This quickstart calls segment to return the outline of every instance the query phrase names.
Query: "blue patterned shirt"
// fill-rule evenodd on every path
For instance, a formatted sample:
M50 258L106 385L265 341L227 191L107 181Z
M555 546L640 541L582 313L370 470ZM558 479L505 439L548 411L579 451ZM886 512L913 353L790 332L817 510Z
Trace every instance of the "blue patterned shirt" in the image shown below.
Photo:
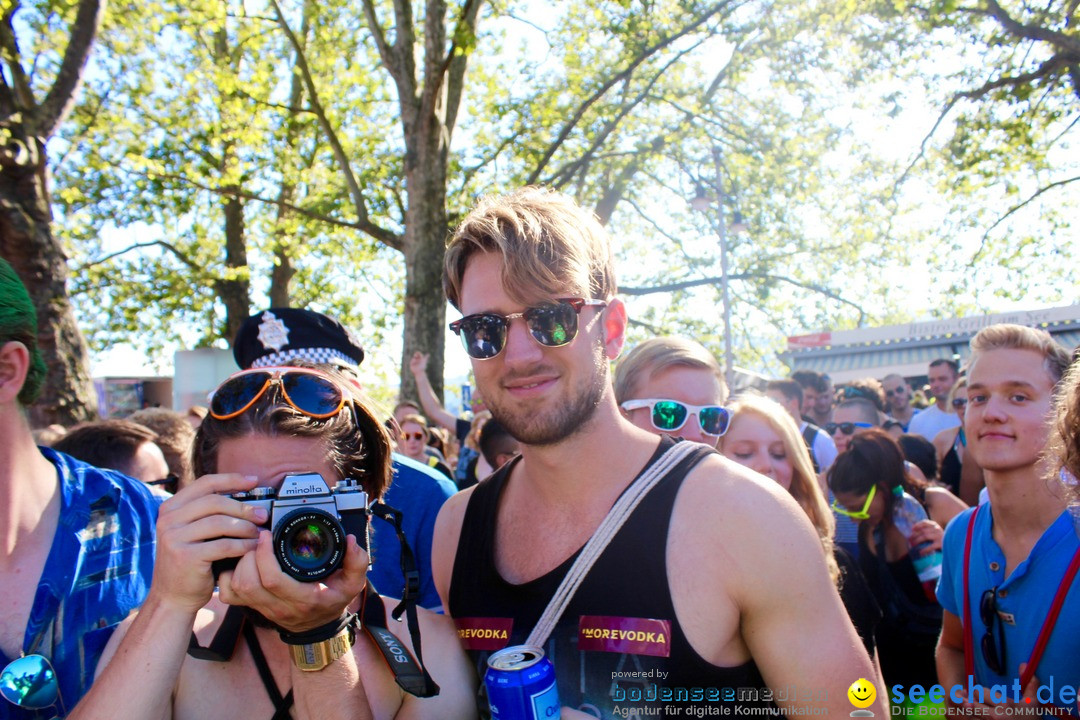
M40 579L24 637L23 652L41 654L51 661L59 681L62 710L69 713L91 686L99 658L115 627L143 602L149 588L154 563L155 529L159 500L141 483L118 472L96 468L45 447L39 450L56 467L60 484L61 502L58 526ZM0 720L23 720L52 717L62 712L60 707L38 711L26 711L0 698ZM0 668L11 661L0 652Z

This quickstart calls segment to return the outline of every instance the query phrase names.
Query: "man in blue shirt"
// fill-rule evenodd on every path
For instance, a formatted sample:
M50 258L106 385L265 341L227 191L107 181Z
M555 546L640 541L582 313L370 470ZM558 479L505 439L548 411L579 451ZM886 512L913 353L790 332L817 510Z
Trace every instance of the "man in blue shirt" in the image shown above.
M234 358L241 369L286 365L297 360L333 365L353 376L359 376L359 366L365 356L364 350L354 335L338 321L311 310L290 308L271 308L252 316L242 325L233 342ZM419 573L418 605L437 610L441 603L432 578L431 551L435 520L442 505L457 489L443 474L394 452L392 459L393 479L383 498L385 503L401 512L403 534L414 555ZM371 548L372 566L368 576L379 593L389 597L402 597L405 582L400 563L401 545L393 526L377 519L371 525Z
M1080 575L1068 582L1065 572L1080 546L1063 494L1048 481L1049 467L1044 452L1049 436L1052 399L1071 357L1045 331L1014 325L997 325L984 328L971 340L972 358L968 374L968 402L964 424L971 452L985 472L991 503L979 507L971 533L971 551L965 551L973 508L957 516L945 533L943 570L937 594L945 613L937 654L938 678L947 691L958 685L962 687L949 701L983 713L995 714L995 706L1005 706L1005 714L1028 714L1039 705L1075 711L1080 677ZM1064 604L1055 622L1050 609L1060 588L1065 592ZM1037 640L1045 628L1049 638L1041 655L1036 651ZM1015 712L1014 704L1028 712ZM965 597L965 566L968 577Z
M157 502L144 485L117 472L99 469L34 444L25 409L36 397L45 378L45 365L36 344L37 324L32 302L11 266L0 259L0 589L0 691L0 720L61 716L70 711L90 687L99 657L116 625L141 604L149 587L154 559ZM41 656L51 663L59 692L52 706L35 710L15 705L20 696L13 683L21 666L9 664L31 654ZM31 679L47 685L52 680L45 676Z

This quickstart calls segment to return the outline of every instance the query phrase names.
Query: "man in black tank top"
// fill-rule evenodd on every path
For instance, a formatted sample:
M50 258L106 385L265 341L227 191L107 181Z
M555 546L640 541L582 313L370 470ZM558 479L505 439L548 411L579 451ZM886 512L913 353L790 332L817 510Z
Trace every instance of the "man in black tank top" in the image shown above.
M472 359L476 383L492 413L521 443L521 456L484 482L451 498L438 517L433 553L436 588L480 674L490 652L527 640L580 554L621 496L642 496L603 548L545 637L535 639L553 659L565 717L624 717L630 714L682 714L692 706L775 706L819 714L849 713L848 686L875 673L829 579L821 546L805 515L778 486L728 462L701 445L680 446L631 425L616 406L608 365L621 351L627 320L625 307L616 297L610 240L593 217L561 194L527 188L505 197L482 201L457 230L446 254L444 284L450 301L465 317L451 325ZM656 481L644 492L631 485L641 474Z

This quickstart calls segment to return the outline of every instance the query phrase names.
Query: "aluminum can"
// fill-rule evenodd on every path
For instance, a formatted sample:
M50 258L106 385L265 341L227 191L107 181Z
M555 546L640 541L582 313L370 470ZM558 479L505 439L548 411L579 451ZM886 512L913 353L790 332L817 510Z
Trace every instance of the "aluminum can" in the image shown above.
M492 718L496 720L557 720L560 714L560 707L553 664L541 648L529 646L511 646L492 654L487 661L488 668L484 677Z

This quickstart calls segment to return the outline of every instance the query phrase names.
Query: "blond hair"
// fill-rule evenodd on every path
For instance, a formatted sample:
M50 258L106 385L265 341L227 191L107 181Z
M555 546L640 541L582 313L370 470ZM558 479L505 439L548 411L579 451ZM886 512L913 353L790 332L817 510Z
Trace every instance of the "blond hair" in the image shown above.
M809 451L793 418L780 404L769 398L746 392L727 406L732 415L732 423L740 414L754 415L760 418L779 435L784 446L785 455L791 463L793 470L789 492L804 511L818 534L826 557L826 564L834 581L838 578L839 572L833 553L833 536L835 528L835 521L815 474ZM720 437L718 448L722 453L727 435Z
M968 377L980 354L996 349L1015 349L1032 351L1044 357L1044 367L1055 385L1060 381L1071 361L1071 354L1044 330L1015 324L997 324L981 329L970 342L971 355L968 365Z
M713 373L720 385L722 394L721 403L727 397L728 391L722 370L712 353L698 342L681 337L660 337L649 339L638 345L618 363L614 376L614 386L615 396L618 403L633 399L642 380L666 369L677 366L708 370Z
M573 293L588 299L609 300L617 291L610 237L593 214L580 207L572 198L551 190L535 187L526 187L503 196L483 198L456 229L445 254L443 283L447 299L460 310L462 280L469 259L476 253L498 253L503 263L501 282L507 294L521 304L528 305Z
M951 405L953 400L956 398L958 391L962 390L966 390L968 381L966 375L960 377L953 386L948 394L947 402Z

